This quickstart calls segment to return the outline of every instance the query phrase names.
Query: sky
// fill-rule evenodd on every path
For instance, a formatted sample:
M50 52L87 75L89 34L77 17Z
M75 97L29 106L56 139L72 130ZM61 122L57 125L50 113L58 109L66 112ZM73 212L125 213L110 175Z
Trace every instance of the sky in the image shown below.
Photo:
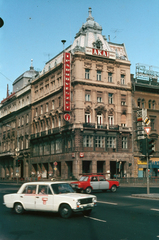
M76 34L88 17L88 8L92 7L92 15L97 23L102 26L102 34L106 36L110 35L110 41L116 43L120 44L124 43L131 66L130 72L135 75L135 64L140 63L156 67L155 70L159 72L159 0L83 0L8 0L0 0L0 16L3 20L4 24L0 29L0 101L6 98L8 83L10 94L13 89L12 82L31 67L31 59L33 59L33 65L35 70L41 71L44 67L46 62L63 50L63 45L61 40L66 40L65 47L67 47L73 43Z

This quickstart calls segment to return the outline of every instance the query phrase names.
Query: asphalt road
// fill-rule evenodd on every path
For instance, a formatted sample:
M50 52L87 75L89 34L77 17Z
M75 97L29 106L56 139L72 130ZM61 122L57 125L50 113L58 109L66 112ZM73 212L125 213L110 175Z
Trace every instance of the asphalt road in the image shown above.
M8 185L0 184L0 240L68 240L140 240L155 240L159 239L159 201L155 200L132 198L130 194L142 193L146 193L146 188L120 187L116 193L106 192L94 192L98 199L98 204L89 217L85 216L81 213L75 214L69 219L62 219L57 213L35 212L26 212L22 215L17 215L11 210L3 206L3 195L7 193L16 192L18 188L16 185ZM159 193L159 188L151 188L149 192Z

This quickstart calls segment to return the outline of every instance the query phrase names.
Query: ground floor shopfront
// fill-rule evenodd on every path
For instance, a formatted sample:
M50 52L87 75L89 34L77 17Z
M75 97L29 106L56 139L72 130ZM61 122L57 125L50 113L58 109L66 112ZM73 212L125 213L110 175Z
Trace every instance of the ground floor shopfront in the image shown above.
M73 152L75 153L59 154L50 156L38 157L30 158L31 170L31 176L38 179L45 178L49 179L50 178L57 178L66 179L79 178L81 174L88 173L105 173L106 178L127 177L132 177L132 159L131 155L127 154L114 154L91 152Z
M148 165L149 173L150 176L153 177L159 177L159 158L150 158ZM141 160L138 158L136 158L137 160L138 173L138 177L145 177L147 176L146 172L147 174L147 162L146 158L142 160Z

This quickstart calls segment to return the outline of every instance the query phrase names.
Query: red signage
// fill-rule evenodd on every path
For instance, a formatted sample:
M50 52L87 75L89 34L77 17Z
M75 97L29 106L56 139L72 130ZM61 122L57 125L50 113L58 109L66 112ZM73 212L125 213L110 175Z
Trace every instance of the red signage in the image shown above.
M96 49L92 49L92 54L95 55L108 57L108 52L104 50Z
M54 166L57 166L57 162L54 162Z
M71 61L71 54L66 52L64 52L63 59L64 59L63 70L63 102L64 110L65 112L69 112L71 109L71 84L70 77Z
M66 113L65 115L64 113L64 119L67 121L69 121L71 117L70 114Z
M84 153L80 153L80 158L83 158L84 157Z

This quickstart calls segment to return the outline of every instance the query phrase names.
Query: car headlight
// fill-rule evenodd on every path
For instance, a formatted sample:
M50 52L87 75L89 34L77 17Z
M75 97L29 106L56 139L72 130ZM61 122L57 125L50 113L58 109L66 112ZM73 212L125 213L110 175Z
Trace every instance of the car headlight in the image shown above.
M80 200L77 200L76 204L78 209L78 207L79 207L81 203L80 204Z
M96 204L97 202L97 197L94 197L93 199L93 203Z

